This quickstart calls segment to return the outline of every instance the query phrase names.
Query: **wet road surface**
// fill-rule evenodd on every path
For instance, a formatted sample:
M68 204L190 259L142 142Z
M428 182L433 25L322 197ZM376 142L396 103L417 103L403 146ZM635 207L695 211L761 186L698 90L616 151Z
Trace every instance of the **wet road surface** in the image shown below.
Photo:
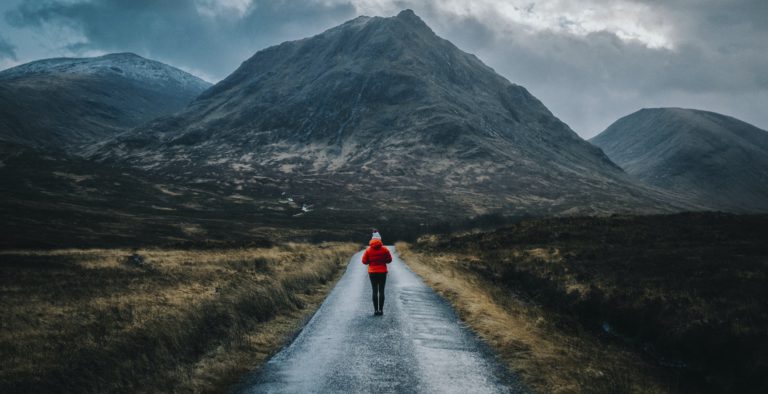
M385 289L384 316L373 316L370 283L367 276L367 267L361 264L362 251L353 256L345 273L314 316L291 344L273 357L262 369L249 377L237 391L243 393L360 393L383 392L416 393L503 393L524 392L517 382L495 358L486 346L460 322L451 306L426 285L397 256L393 246L388 247L393 254Z

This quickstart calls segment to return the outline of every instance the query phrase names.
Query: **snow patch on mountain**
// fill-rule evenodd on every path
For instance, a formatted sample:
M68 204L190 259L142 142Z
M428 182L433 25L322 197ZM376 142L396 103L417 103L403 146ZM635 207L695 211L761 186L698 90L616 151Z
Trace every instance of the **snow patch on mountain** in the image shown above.
M17 66L0 72L0 79L11 79L33 75L69 74L76 75L111 75L139 81L151 81L164 85L170 84L188 88L195 88L204 89L210 86L210 83L174 67L130 53L119 53L90 58L55 58L36 61Z

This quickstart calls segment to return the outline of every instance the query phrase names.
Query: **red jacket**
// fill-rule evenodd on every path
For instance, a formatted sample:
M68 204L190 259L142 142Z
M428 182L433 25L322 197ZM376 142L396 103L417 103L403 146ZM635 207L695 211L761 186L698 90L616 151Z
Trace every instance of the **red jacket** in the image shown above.
M369 246L364 253L362 259L362 263L368 265L368 273L388 273L387 266L392 260L392 257L389 251L382 243L380 239L372 239L369 244Z

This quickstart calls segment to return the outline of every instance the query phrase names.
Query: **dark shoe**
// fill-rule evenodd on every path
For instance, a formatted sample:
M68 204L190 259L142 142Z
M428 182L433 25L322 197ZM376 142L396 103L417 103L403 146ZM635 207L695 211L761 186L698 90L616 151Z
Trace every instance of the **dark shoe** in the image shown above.
M383 316L383 309L382 311L378 311L378 314L381 316Z
M380 311L377 311L373 314L376 315L381 315L384 314Z

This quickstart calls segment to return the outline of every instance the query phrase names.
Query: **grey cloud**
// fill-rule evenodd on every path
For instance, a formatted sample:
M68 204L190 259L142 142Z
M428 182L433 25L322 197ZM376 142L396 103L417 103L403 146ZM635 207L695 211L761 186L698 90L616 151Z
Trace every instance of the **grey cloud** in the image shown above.
M15 46L8 42L4 37L0 36L0 59L9 58L14 60L17 58L16 53Z
M672 49L647 47L639 42L622 40L611 32L603 31L580 36L547 31L532 32L528 28L505 21L478 20L472 15L459 16L442 14L439 9L426 8L437 32L464 49L474 53L511 81L526 86L559 116L585 137L592 136L620 117L643 107L677 106L707 109L736 116L765 128L768 123L768 113L755 107L754 100L768 95L768 79L764 70L768 69L768 36L765 23L757 23L759 19L768 20L767 1L758 1L751 5L744 2L739 6L729 7L718 2L664 2L653 5L657 13L676 23L673 33L676 45ZM503 22L504 26L492 25Z

